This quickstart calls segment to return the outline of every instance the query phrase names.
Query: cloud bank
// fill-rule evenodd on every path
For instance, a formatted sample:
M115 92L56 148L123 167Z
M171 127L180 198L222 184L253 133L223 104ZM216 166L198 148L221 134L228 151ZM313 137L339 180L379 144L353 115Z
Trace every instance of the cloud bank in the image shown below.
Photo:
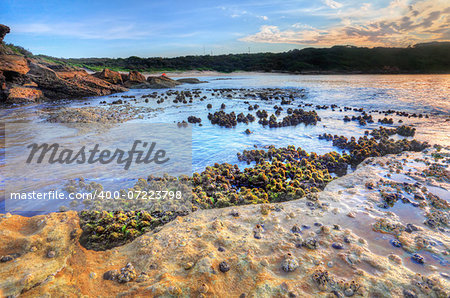
M301 29L295 24L289 29L282 29L274 25L262 25L258 33L239 39L246 42L267 43L300 44L308 45L329 46L339 44L346 44L360 46L405 46L421 42L440 41L450 41L450 2L440 0L424 0L411 3L407 0L394 0L387 7L377 10L372 9L371 5L367 3L362 3L360 9L341 11L327 16L341 19L339 24L326 28L309 28L304 25ZM325 0L325 4L333 9L339 9L341 4L332 0Z

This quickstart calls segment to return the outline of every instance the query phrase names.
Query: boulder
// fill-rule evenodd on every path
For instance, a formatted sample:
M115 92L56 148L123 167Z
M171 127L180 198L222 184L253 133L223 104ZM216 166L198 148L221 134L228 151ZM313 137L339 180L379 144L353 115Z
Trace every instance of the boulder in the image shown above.
M124 79L124 85L129 88L135 88L136 85L142 86L143 83L145 86L146 81L145 76L140 73L141 72L135 71L130 71L128 75L122 76L122 79ZM138 87L141 88L143 87Z
M195 78L184 78L182 79L178 79L177 81L181 83L193 84L206 83L208 82L206 81L200 81L199 79Z
M30 87L17 86L10 88L6 99L6 102L11 103L32 102L38 101L39 100L43 98L43 92L40 90Z
M6 77L7 77L7 73L10 72L23 75L24 74L28 73L29 69L27 62L27 61L24 57L16 55L0 55L0 71L2 71L5 76Z
M118 72L110 70L106 68L101 72L98 72L93 75L94 76L98 78L106 81L113 84L123 84L123 82L121 74Z
M149 89L150 88L154 88L156 89L163 88L171 88L181 84L181 83L175 80L169 78L165 76L160 76L156 77L149 77L148 76L147 81L150 85Z
M142 83L146 81L145 76L140 73L141 72L135 71L130 71L128 75L128 81L135 82L137 82Z
M10 28L8 26L1 24L0 25L0 43L2 42L4 37L6 34L10 33Z

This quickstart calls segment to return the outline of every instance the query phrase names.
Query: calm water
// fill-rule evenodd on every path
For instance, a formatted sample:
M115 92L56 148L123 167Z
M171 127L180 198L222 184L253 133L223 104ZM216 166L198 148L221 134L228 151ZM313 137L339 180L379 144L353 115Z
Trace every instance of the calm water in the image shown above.
M230 99L212 95L212 88L270 88L305 89L306 97L295 101L291 105L283 106L285 112L288 107L296 108L300 103L306 103L364 108L366 111L391 109L408 112L429 114L429 118L409 118L392 116L396 127L399 119L417 128L416 138L444 145L450 145L450 75L346 75L308 76L260 74L234 74L229 76L211 77L201 77L210 83L195 85L182 85L172 90L180 90L201 89L208 98L201 102L196 98L192 104L174 104L170 99L159 105L151 98L149 104L139 97L155 90L131 90L122 95L136 95L137 101L131 105L161 109L156 112L144 113L141 119L132 120L131 123L174 123L184 120L193 115L201 118L203 126L193 125L192 130L192 171L200 171L210 164L226 162L246 166L238 162L236 154L244 150L268 145L283 146L292 145L299 146L310 152L325 153L336 149L327 141L318 139L319 134L328 133L348 136L364 136L364 131L379 127L375 120L384 117L384 114L372 113L375 123L362 127L355 122L344 123L342 119L347 115L360 115L359 113L324 110L317 111L322 120L315 126L299 125L295 127L273 128L263 127L256 122L247 125L239 122L235 128L224 128L211 124L207 117L208 113L218 111L222 103L226 104L225 112L249 113L245 101L251 101L243 96L234 96ZM66 103L31 105L26 107L10 108L0 110L0 119L4 122L20 121L27 123L7 134L8 155L11 163L23 155L23 151L18 150L25 140L36 138L55 142L66 136L65 141L77 144L83 139L66 137L71 135L62 125L56 134L38 132L33 128L35 123L44 121L48 108L73 107L98 106L101 100L109 102L118 99L106 96ZM69 178L85 177L90 178L116 189L127 187L133 185L133 179L119 179L119 170L112 165L108 170L95 173L91 171L82 172L68 168L61 169L61 179L48 179L39 171L23 173L18 171L2 172L4 187L21 191L60 189ZM279 101L251 100L252 104L257 104L271 114L275 104L280 105ZM136 131L129 131L127 124L118 124L115 128L115 134L133 135ZM248 128L254 133L249 135L243 132ZM210 111L206 107L208 102L214 106ZM135 177L146 176L139 172ZM156 90L161 93L167 90ZM10 177L23 178L18 180Z

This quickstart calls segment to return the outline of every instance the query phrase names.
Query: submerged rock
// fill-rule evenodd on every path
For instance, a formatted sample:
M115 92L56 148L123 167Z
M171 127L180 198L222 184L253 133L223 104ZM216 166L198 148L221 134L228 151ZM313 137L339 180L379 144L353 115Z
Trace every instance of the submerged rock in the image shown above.
M295 225L291 228L291 232L294 233L298 234L301 233L301 228L296 225Z
M395 247L402 247L402 246L401 242L395 239L393 239L392 241L391 239L391 244Z

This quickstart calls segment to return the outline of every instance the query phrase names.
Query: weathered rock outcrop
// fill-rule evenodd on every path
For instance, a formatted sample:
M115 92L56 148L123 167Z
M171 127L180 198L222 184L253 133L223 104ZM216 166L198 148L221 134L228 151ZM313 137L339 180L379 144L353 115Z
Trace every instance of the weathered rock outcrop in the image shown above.
M156 88L154 89L165 88L171 88L179 85L182 83L175 80L169 78L165 76L159 76L157 77L151 76L147 78L147 82L150 84L150 88Z
M104 71L95 73L94 76L98 78L106 81L113 84L123 84L123 82L121 74L118 72L110 70L106 68L102 70Z
M116 92L123 92L128 90L121 86L111 84L95 77L87 75L85 76L80 76L76 75L69 79L65 80L58 76L56 72L38 63L30 61L30 70L28 75L43 91L45 96L49 98L55 99L79 97L107 95Z
M128 80L129 75L125 73L120 73L122 81L123 82L129 81Z

